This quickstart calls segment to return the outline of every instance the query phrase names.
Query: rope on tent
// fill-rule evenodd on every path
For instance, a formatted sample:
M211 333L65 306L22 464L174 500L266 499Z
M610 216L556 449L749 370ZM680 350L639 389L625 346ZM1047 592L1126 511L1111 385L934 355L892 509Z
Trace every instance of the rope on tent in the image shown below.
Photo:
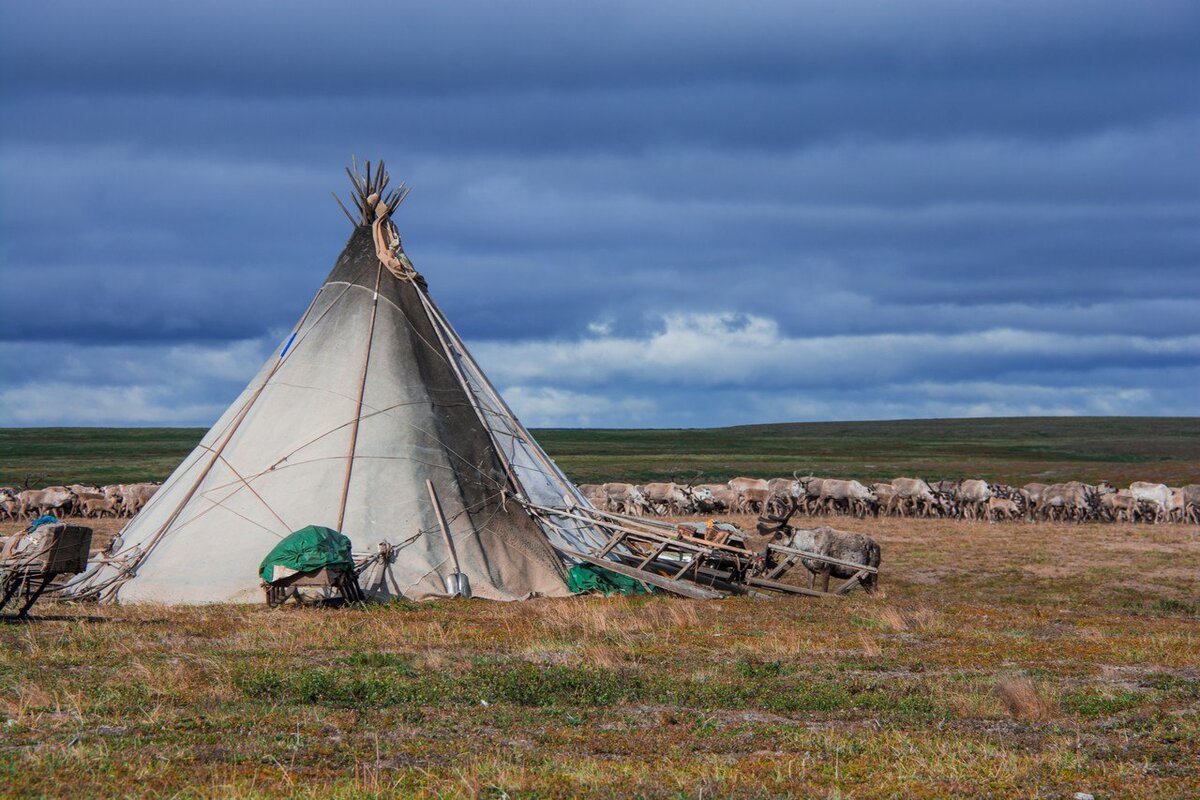
M260 494L251 486L249 482L224 456L220 456L220 459L233 474L237 477L240 482L275 518L280 524L286 533L290 532L289 526L282 518Z
M325 460L340 460L344 456L325 456L298 462L283 464L300 450L352 423L346 422L314 438L294 449L265 469L244 479L246 484L272 472ZM441 445L445 452L457 458L461 462L477 472L482 479L476 485L486 490L493 490L500 487L489 474L472 463L435 435L411 423L406 423L433 441ZM204 497L219 506L242 489L241 481L236 480L208 488ZM406 456L355 456L373 460L402 460L420 464L431 468L453 470L452 466L430 462ZM214 492L231 487L238 487L219 501L215 501L207 496L207 492ZM375 411L363 417L365 419L384 413L398 407L417 403L400 403ZM179 530L214 509L210 507L199 513L175 530Z
M417 337L434 354L439 358L449 364L446 355L443 351L428 340L414 325L402 308L386 296L381 296L380 299L389 305L399 313L401 318L408 327L409 331ZM371 291L366 287L356 283L344 282L347 287L347 291L354 288L362 289L364 291ZM336 283L343 283L341 280Z
M137 569L156 547L177 519L184 508L206 479L251 409L284 361L282 353L265 378L232 420L227 433L211 458L163 525L145 542L131 545L131 551L128 558L122 565L111 583L111 590L107 593L98 595L102 600L113 598L121 585L135 575ZM295 327L296 333L302 329L319 296L319 291ZM312 324L316 325L332 305Z
M325 290L323 285L308 306L295 327L287 345L281 351L278 361L251 398L247 400L247 404L232 417L226 427L216 432L218 439L227 432L230 426L236 428L240 423L243 410L247 410L271 379L287 352L294 343L298 346L297 337L303 328L305 322ZM189 470L177 471L168 481L161 486L144 508L143 512L152 508L157 500L166 498L169 494L169 490L189 472ZM339 295L314 321L308 330L298 337L301 343L309 333L324 317L343 295ZM128 527L128 523L122 529L122 533Z

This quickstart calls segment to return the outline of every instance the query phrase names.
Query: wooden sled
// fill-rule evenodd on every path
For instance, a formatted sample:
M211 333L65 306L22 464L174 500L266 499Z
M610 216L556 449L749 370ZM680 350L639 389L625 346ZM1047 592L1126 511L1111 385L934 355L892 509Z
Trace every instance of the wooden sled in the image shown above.
M0 561L0 610L16 597L20 597L22 604L17 617L26 618L31 607L58 576L78 574L86 570L93 532L90 527L61 524L41 526L30 536L35 535L40 539L40 543L24 550L12 552Z
M588 552L563 551L569 555L679 595L697 599L713 599L731 595L754 595L768 592L816 597L843 597L878 572L877 568L772 543L760 551L750 549L744 537L715 527L700 532L684 524L677 525L589 508L571 511L529 504L528 508L536 513L588 522L607 533L609 538L602 546ZM799 586L782 580L796 567L804 568L805 561L821 565L822 588ZM850 577L833 590L829 589L829 575L835 567L853 571Z
M324 589L337 591L346 603L365 603L365 596L352 569L338 569L322 568L317 570L297 573L263 585L267 605L272 609L284 603L290 598L295 598L297 604L301 602L300 589Z

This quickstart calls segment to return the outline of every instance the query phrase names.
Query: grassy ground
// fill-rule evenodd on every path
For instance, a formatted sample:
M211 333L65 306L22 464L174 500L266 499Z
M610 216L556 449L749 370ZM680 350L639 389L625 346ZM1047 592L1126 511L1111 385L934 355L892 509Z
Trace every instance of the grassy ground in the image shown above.
M0 485L22 485L28 480L31 486L79 483L98 485L163 480L199 442L205 431L190 428L0 428Z
M687 478L702 470L706 481L725 480L736 475L767 476L786 475L797 469L822 475L876 480L900 476L947 477L981 477L1011 483L1080 479L1094 482L1105 478L1124 485L1134 480L1164 481L1176 485L1200 481L1200 418L1021 418L784 424L696 430L534 430L535 436L571 477L578 482ZM0 484L93 483L98 484L162 479L196 445L204 431L197 429L0 429Z
M245 797L260 796L551 796L1068 797L1081 790L1099 797L1200 797L1200 529L1182 526L986 524L882 519L844 524L873 534L883 545L882 597L695 602L671 598L583 598L510 604L458 601L346 610L40 606L38 621L0 625L0 795Z

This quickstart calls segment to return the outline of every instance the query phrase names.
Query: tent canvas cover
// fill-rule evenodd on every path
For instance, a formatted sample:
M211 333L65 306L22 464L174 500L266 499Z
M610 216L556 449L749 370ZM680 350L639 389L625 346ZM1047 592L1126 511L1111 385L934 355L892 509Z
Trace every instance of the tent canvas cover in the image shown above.
M387 191L388 175L381 163L373 173L368 162L365 174L353 169L354 230L323 285L292 330L235 401L122 533L123 546L67 589L67 595L87 599L181 603L262 602L258 566L268 552L292 532L310 525L329 527L350 537L356 559L375 558L360 580L368 597L424 599L445 596L444 577L456 570L429 496L431 482L444 511L461 570L467 574L476 597L504 600L567 595L571 552L594 551L608 536L590 515L590 506L516 419L428 294L425 283L405 255L390 217L407 191Z

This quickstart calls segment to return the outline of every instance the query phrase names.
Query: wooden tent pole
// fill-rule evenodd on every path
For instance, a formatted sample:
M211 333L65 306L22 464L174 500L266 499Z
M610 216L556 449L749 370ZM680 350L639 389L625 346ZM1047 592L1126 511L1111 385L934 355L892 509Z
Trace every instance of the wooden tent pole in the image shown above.
M381 260L378 268L372 309L367 336L356 406L356 411L351 430L349 447L336 527L337 532L342 531L354 461L359 427L361 419L365 390L378 306L380 284L384 266Z
M434 486L430 479L425 480L434 511L454 566L455 573L461 573L461 570L457 553L442 507Z

